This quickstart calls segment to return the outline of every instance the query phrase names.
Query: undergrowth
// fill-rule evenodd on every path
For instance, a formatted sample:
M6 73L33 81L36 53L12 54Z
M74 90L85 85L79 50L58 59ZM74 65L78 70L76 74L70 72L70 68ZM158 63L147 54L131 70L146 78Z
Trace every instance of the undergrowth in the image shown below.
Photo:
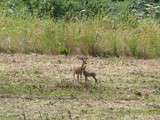
M75 21L69 21L69 22L62 20L56 21L56 22L50 19L43 19L33 18L23 19L12 17L8 17L0 16L0 28L1 26L0 35L0 52L13 53L30 53L53 54L80 54L96 56L101 56L105 57L110 56L131 56L139 58L151 58L160 56L160 24L152 19L146 19L139 21L133 16L128 16L126 22L115 18L109 17L90 19L86 21L81 20Z

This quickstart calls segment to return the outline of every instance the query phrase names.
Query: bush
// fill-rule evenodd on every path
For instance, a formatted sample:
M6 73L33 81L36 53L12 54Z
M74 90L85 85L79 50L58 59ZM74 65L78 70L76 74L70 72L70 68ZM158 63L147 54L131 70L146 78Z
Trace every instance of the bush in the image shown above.
M41 1L33 0L5 0L1 1L1 6L5 7L5 14L8 16L14 16L12 15L19 17L26 17L31 16L35 17L44 18L49 17L55 19L59 19L63 18L67 20L70 19L75 19L89 18L93 17L97 15L102 15L104 16L110 13L114 15L114 14L121 13L121 11L125 11L127 10L123 7L128 5L129 1L119 2L115 2L111 0L91 0L93 1L87 0L39 0Z

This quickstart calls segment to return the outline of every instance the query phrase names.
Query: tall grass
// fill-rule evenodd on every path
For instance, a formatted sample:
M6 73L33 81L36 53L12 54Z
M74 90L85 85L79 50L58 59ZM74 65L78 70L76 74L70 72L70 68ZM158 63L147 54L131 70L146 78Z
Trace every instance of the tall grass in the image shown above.
M41 20L37 18L33 18L23 19L13 17L6 17L0 16L0 52L14 53L18 52L19 53L30 53L35 52L33 53L52 54L72 54L79 53L88 55L99 56L130 56L147 58L160 57L160 24L155 21L151 19L147 19L139 21L136 20L133 16L129 16L125 22L121 20L121 21L117 20L114 18L108 17L101 19L96 18L91 20L84 21L80 20L72 22L73 21L67 22L60 20L55 22L49 19L45 19Z

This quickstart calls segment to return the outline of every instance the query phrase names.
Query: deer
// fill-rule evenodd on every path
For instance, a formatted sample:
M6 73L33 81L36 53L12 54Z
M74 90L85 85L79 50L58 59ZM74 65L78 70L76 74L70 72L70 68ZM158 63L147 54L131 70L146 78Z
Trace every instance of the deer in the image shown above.
M87 71L86 69L86 65L83 69L83 74L85 78L85 82L87 83L88 81L88 77L92 77L95 81L95 83L98 83L98 81L96 77L96 73L95 72Z
M82 65L74 69L73 76L75 81L76 77L77 74L77 79L79 83L79 77L83 78L82 77L82 74L84 69L85 69L87 63L87 59L89 58L86 57L81 57L78 59L82 60Z

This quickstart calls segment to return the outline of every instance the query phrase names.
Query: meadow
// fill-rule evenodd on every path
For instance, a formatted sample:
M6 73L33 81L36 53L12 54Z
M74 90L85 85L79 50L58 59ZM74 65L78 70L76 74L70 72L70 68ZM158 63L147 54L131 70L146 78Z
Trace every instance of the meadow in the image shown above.
M0 120L159 120L160 118L160 57L160 0L38 0L0 0ZM74 68L81 65L80 56L86 56L88 57L86 70L96 72L99 83L97 85L90 77L88 87L86 85L84 77L78 82L73 83L73 74Z
M90 20L84 21L67 22L62 20L55 22L49 19L44 20L36 19L38 18L32 19L22 19L16 18L0 17L0 25L1 29L0 34L0 51L8 53L29 53L52 54L54 55L59 54L82 54L86 55L106 57L113 56L130 56L138 58L155 58L160 56L160 24L153 20L148 19L137 21L134 17L130 16L127 22L123 23L112 19L106 16L105 18L101 19L98 18Z
M37 2L33 0L26 1L22 0L19 2L16 0L8 0L6 1L2 0L0 3L0 11L1 9L0 18L0 51L8 53L29 53L52 54L56 55L57 54L81 54L86 55L106 57L113 56L130 56L138 58L155 58L160 56L160 32L159 15L160 9L159 2L155 1L154 3L146 0L139 1L135 1L129 0L123 1L119 0L115 1L109 0L103 0L99 1L95 0L91 1L87 0L82 1L78 0L77 1L73 0L64 1L62 0L50 0Z
M130 58L101 58L89 57L88 62L87 69L97 73L97 78L100 82L99 84L95 84L93 79L89 78L89 88L85 88L85 83L84 76L80 81L80 83L73 83L73 68L80 65L80 61L74 56L56 56L32 54L31 55L21 54L1 54L0 66L0 119L3 120L92 120L138 120L156 120L160 119L160 89L159 85L160 81L160 64L159 59L146 60Z

